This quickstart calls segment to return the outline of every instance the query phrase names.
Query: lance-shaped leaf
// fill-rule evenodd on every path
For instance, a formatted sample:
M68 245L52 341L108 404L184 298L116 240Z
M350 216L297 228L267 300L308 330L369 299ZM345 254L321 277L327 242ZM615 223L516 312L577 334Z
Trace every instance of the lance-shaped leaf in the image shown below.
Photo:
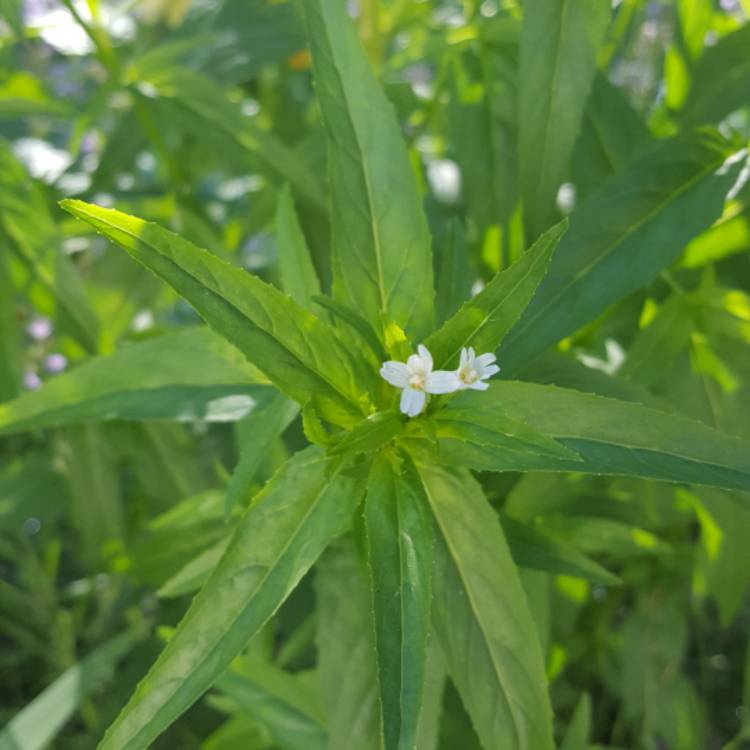
M217 686L222 695L222 706L229 706L237 713L251 716L267 728L270 734L279 745L290 750L328 750L328 739L317 694L307 680L303 682L303 675L293 675L265 662L250 660L242 666L242 673L228 672L218 680Z
M722 213L725 197L735 181L741 167L740 160L724 165L734 150L723 138L711 131L702 131L662 143L607 180L571 217L570 227L554 255L547 275L520 321L506 337L498 357L507 376L515 374L550 345L589 322L613 303L652 280L662 269L677 259L688 241L711 225Z
M736 31L723 37L717 44L706 49L693 74L690 92L680 115L683 122L689 125L708 122L719 122L733 111L748 104L750 85L750 56L747 51L750 46L750 24L746 24Z
M518 320L531 301L546 272L555 249L567 228L567 221L563 221L542 235L522 257L508 269L497 274L485 288L468 302L436 332L429 337L425 344L432 354L437 369L457 364L462 347L474 347L478 353L493 351L499 346L507 333Z
M394 111L370 69L343 2L324 0L310 0L304 7L318 97L329 142L329 168L332 202L336 209L331 213L333 250L334 294L353 309L361 310L369 321L381 328L381 314L400 325L414 340L421 340L432 328L434 289L429 233L415 179Z
M73 200L64 200L61 205L73 215L89 223L99 232L120 245L133 257L163 279L188 300L209 324L239 349L285 393L303 404L313 398L330 421L346 425L356 421L364 406L361 386L367 375L326 324L302 308L283 293L254 276L228 263L159 226L111 209L106 209Z
M311 169L299 155L289 148L271 132L260 127L253 118L244 114L240 106L230 100L210 78L194 70L169 64L157 59L150 62L142 59L133 66L133 74L138 80L138 88L146 91L149 97L156 96L160 102L172 104L174 111L174 119L185 129L207 145L243 162L250 161L253 168L260 162L269 178L288 182L297 194L323 214L327 209L323 186Z
M42 750L50 744L88 696L112 679L117 664L134 646L139 638L138 632L128 631L116 636L98 647L79 662L70 667L11 719L0 732L0 750Z
M0 138L0 241L4 254L10 249L34 282L28 292L34 307L53 318L90 353L96 351L99 339L99 323L76 267L61 249L57 228L50 214L45 195L31 179L6 142Z
M439 530L435 551L433 621L448 671L460 693L478 736L486 750L549 750L553 747L551 710L547 693L543 659L534 624L521 584L496 515L486 500L479 485L465 472L455 473L432 467L419 467L426 493Z
M379 696L385 750L411 750L415 747L426 672L427 649L430 621L433 527L424 492L413 464L407 460L401 473L397 473L387 457L381 453L374 462L370 475L364 514L366 542L372 597Z
M272 392L262 374L253 368L237 350L207 328L192 328L128 345L112 355L93 358L81 365L46 382L41 389L23 394L14 400L0 406L0 434L37 429L85 421L119 419L160 419L224 421L239 419L253 409L258 402L264 402Z
M283 288L298 304L307 309L311 309L311 301L314 296L321 294L320 283L312 261L308 247L297 216L291 191L287 184L279 194L275 223L279 268Z
M345 433L343 439L329 449L329 455L343 455L367 452L377 449L392 439L401 431L403 424L401 417L394 411L375 413L355 426L351 431Z
M575 547L570 546L530 524L522 523L508 516L502 516L501 522L514 562L522 568L578 577L597 583L612 585L620 584L621 580L593 560L580 553Z
M595 73L598 50L604 38L611 12L611 5L601 0L525 0L521 38L519 84L519 154L524 211L529 228L534 236L544 230L554 221L556 193L567 174L571 156L579 131L586 101Z
M195 600L157 661L108 731L100 746L101 750L140 750L148 747L155 738L208 689L287 597L332 539L344 531L361 496L361 490L355 480L340 474L328 480L328 462L314 446L298 454L271 480L239 522L227 551Z
M299 412L299 406L281 394L275 393L267 402L254 411L243 425L239 460L228 484L225 503L225 512L229 513L236 503L246 497L254 478L277 438L282 434Z
M366 572L352 539L348 537L333 546L325 553L316 569L317 635L320 681L326 713L326 719L330 740L330 750L383 750L377 691L377 675L374 656L374 634L367 615L371 608Z
M458 396L435 417L441 458L447 462L480 470L503 471L573 471L600 474L629 475L679 482L701 484L740 490L750 490L750 443L722 433L689 419L632 403L552 386L518 382L498 381L486 393L466 392ZM474 441L465 433L458 439L452 435L452 414L459 411L463 422L512 419L576 452L577 460L519 451L500 451Z

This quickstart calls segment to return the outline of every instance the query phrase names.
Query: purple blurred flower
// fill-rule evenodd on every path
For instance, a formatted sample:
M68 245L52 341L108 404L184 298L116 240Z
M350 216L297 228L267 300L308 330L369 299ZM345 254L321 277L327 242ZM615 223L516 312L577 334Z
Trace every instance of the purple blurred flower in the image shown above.
M28 370L24 373L23 382L24 387L28 390L35 390L41 387L42 382L36 372L32 370Z
M64 355L59 353L52 353L45 358L44 363L45 370L50 373L58 373L63 371L67 367L68 361Z
M34 341L42 341L50 337L53 331L53 325L51 321L44 317L40 316L32 319L27 327L27 333Z

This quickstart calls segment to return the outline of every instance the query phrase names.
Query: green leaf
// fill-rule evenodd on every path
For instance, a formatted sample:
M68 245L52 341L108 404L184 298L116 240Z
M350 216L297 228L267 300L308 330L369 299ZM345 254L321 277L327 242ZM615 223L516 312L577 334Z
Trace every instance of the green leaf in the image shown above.
M501 521L513 560L521 568L544 571L556 574L573 576L608 585L620 585L622 581L599 564L547 533L529 524L525 524L503 515Z
M386 353L374 327L357 312L338 301L324 295L318 295L313 298L315 304L333 314L336 319L343 323L361 339L363 343L367 344L367 353L375 356L376 365L387 358Z
M685 249L680 265L689 268L697 268L712 262L717 262L729 256L746 251L750 246L750 206L734 203L730 203L722 217L706 231L691 241Z
M445 240L438 258L439 266L436 282L436 313L439 317L437 322L441 325L450 317L454 315L470 295L472 278L469 266L469 258L466 242L465 232L458 219L453 219L448 226Z
M237 154L242 162L249 157L260 160L269 174L280 181L288 182L296 192L321 212L327 211L324 189L313 172L295 152L290 149L272 133L263 129L252 119L243 114L241 108L229 100L213 81L202 74L184 67L163 66L157 58L152 64L136 63L132 74L139 82L136 87L145 89L146 93L174 106L174 120L197 137L215 148L217 143L221 144L223 151Z
M164 650L103 739L99 750L138 750L145 748L211 686L236 656L274 613L332 539L344 531L362 494L355 481L340 474L329 481L326 477L328 462L314 446L296 455L271 480L239 522L227 551L201 592L196 598Z
M436 434L444 439L448 438L453 441L461 441L491 453L496 452L509 458L514 455L535 455L555 459L574 461L580 460L576 454L560 442L546 435L520 420L511 418L495 410L484 413L479 409L471 409L456 407L438 412L436 423Z
M237 711L254 718L268 729L270 735L281 746L290 750L328 750L328 739L315 695L301 680L299 676L287 673L269 664L252 661L242 667L242 673L229 672L217 680L217 689L235 705Z
M573 213L568 231L558 247L546 277L520 321L506 338L498 357L506 373L512 376L550 345L592 320L613 303L652 280L662 269L677 259L688 241L708 227L721 215L725 197L735 181L741 165L738 161L722 169L724 163L732 153L730 144L713 132L702 131L662 143L610 178Z
M10 276L10 268L5 255L0 253L0 403L13 398L19 390L21 379L20 367L21 363L21 344L16 317L16 306L15 293Z
M368 481L368 492L365 503L364 519L375 631L375 650L385 750L411 750L415 747L424 689L430 621L433 527L423 489L416 470L410 461L404 464L403 471L396 473L388 457L381 453L375 460Z
M117 664L132 649L138 638L136 632L124 632L99 646L79 662L69 668L11 719L0 732L0 750L42 750L50 745L58 733L75 713L84 700L103 685L111 681Z
M224 555L230 541L229 537L220 540L183 565L176 573L167 579L157 591L158 596L164 598L177 597L196 592L203 586L212 571Z
M27 293L36 309L53 318L89 353L97 350L99 339L99 323L76 267L67 255L62 252L57 228L50 214L46 199L41 189L28 175L25 169L13 154L8 144L0 137L0 242L9 247L34 281Z
M161 227L110 209L105 209L78 201L66 200L61 203L65 210L89 223L99 232L120 245L133 257L166 281L189 301L210 325L239 349L285 393L302 404L312 398L320 403L322 412L332 421L346 426L357 420L365 406L359 382L367 374L354 375L360 370L359 365L326 324L303 309L280 291L241 269L227 263Z
M346 538L332 547L325 553L316 569L316 597L318 617L317 643L320 679L330 740L330 750L383 750L378 702L377 675L374 656L374 635L370 614L372 607L364 565L351 538Z
M738 30L725 36L717 43L705 51L693 74L691 88L679 117L684 125L693 125L703 123L717 123L735 110L748 104L748 89L750 85L750 58L747 53L750 42L750 23L747 23Z
M722 627L727 628L736 616L750 584L750 550L745 541L750 533L750 512L739 504L736 498L719 491L702 488L695 499L696 514L701 525L701 541L702 553L696 566L695 577L705 577L704 581L699 583L705 586L706 593L714 599L717 605ZM750 498L745 497L745 501L750 508Z
M519 84L519 154L522 191L526 221L532 236L538 235L555 221L555 203L558 190L566 178L572 153L580 128L585 105L595 75L598 50L603 41L611 13L610 4L596 0L525 0L521 38Z
M46 382L41 389L23 394L14 400L0 405L0 435L86 421L121 419L163 419L225 421L239 419L268 398L271 389L260 385L266 381L235 349L208 329L201 327L179 331L141 342L126 345L112 355L92 358L83 364Z
M455 473L432 467L420 467L427 496L439 529L435 552L433 622L449 673L458 690L484 748L488 750L549 750L553 747L552 720L541 650L523 590L497 517L483 495L481 488L467 472Z
M228 484L224 512L229 513L235 504L247 495L256 474L267 455L274 440L282 434L299 412L299 406L281 394L274 394L268 402L252 412L244 424L243 433L245 437L240 448L240 458Z
M632 475L669 481L711 485L728 489L750 490L750 443L724 434L691 420L635 404L561 388L520 382L498 381L486 392L466 392L458 396L436 416L439 438L446 419L448 437L440 439L440 458L450 463L488 471L574 471L598 474ZM451 412L459 409L463 419L478 418L517 421L575 451L579 457L578 461L520 452L502 452L451 437Z
M563 221L542 235L522 257L508 269L497 274L483 290L469 301L435 333L428 337L425 344L432 354L437 370L452 365L458 366L458 358L463 347L474 347L478 354L496 349L530 303L546 272L553 254L567 228L567 221Z
M589 746L589 737L591 732L592 714L591 700L587 693L583 693L580 698L577 704L561 745L559 750L588 750Z
M276 217L276 239L282 288L301 306L310 310L312 297L321 294L320 284L294 206L293 198L289 187L285 186L279 195Z
M608 177L626 167L631 160L648 146L651 140L647 126L630 104L624 91L608 81L605 75L601 73L596 76L586 107L581 129L573 155L571 178L576 190L576 198L579 203L599 186Z
M373 451L379 448L399 434L403 426L402 418L395 411L375 413L355 426L351 431L347 432L339 442L328 450L330 456L340 456Z
M381 314L388 320L393 320L415 340L422 340L432 328L434 295L430 237L415 179L393 108L373 76L343 2L311 0L304 7L318 97L329 142L329 168L332 204L336 209L331 213L333 253L334 295L350 307L361 311L370 322L381 328Z

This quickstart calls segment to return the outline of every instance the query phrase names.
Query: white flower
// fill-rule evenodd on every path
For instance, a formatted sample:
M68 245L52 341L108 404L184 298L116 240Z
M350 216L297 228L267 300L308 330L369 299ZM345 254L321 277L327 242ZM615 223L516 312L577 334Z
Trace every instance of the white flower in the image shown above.
M423 345L418 345L418 354L412 354L405 363L393 361L384 362L379 373L390 384L402 390L400 405L400 411L410 417L417 416L424 408L426 401L426 394L445 394L457 390L460 386L456 373L447 371L432 371L433 361L431 354Z
M473 348L467 348L462 348L460 359L460 365L455 374L459 383L458 388L462 390L466 389L485 390L489 388L489 383L483 382L501 370L495 363L496 359L495 354L487 353L477 356Z

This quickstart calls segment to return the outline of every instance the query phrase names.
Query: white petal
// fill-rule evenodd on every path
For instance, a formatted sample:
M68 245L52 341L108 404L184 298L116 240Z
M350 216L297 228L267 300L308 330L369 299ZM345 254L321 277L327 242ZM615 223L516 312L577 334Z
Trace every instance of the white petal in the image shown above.
M476 358L476 354L474 348L469 346L468 350L469 360L473 362Z
M484 379L491 377L500 371L500 368L496 365L492 364L484 368L480 375Z
M426 399L426 395L424 391L418 390L411 388L405 388L402 393L400 401L400 411L410 417L417 416L423 410Z
M390 384L398 388L403 388L408 387L410 375L406 363L393 361L384 362L380 370L380 375Z
M486 391L489 387L489 383L479 380L467 386L470 388L475 390Z
M460 358L459 370L463 369L467 366L469 358L468 350L466 348L462 348Z
M453 392L460 388L461 382L454 371L436 371L429 374L427 378L425 390L429 393L434 394L445 394Z
M431 354L429 351L424 345L420 344L417 349L418 349L418 353L423 363L425 371L428 373L432 371L433 365L433 359Z
M485 368L492 364L496 361L496 357L494 353L485 353L476 358L476 364L483 368Z
M414 374L423 373L424 365L420 357L416 354L413 354L408 357L406 364L409 370L410 374Z

